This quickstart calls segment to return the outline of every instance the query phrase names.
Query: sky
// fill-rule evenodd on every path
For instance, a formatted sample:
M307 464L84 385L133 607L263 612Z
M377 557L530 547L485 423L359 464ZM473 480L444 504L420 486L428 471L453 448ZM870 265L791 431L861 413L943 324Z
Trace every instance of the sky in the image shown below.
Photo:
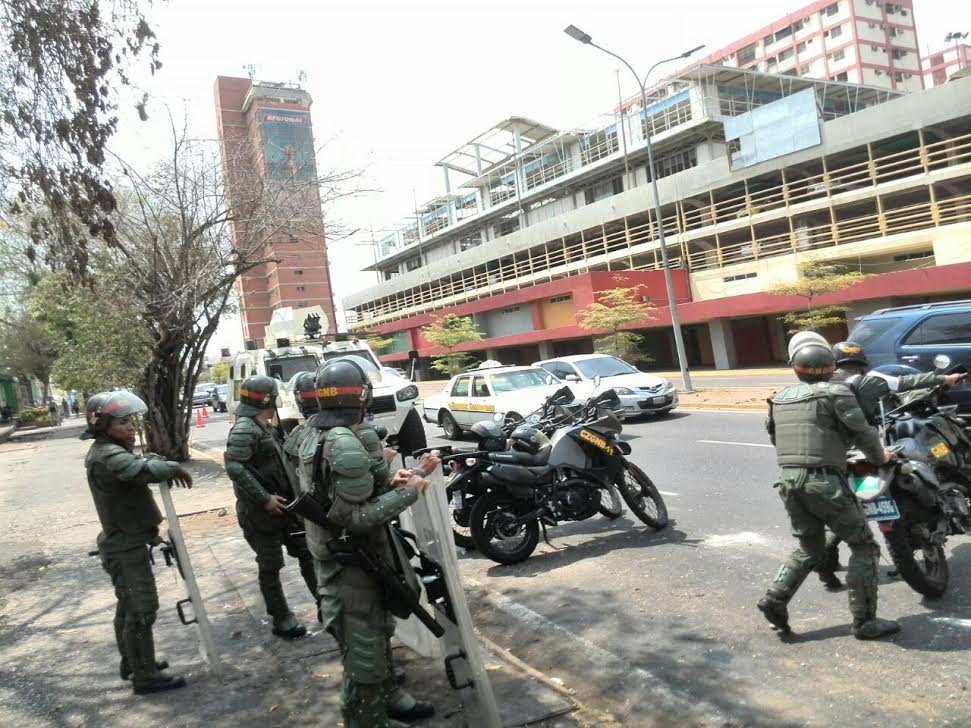
M320 168L361 169L372 195L340 202L324 215L359 233L327 245L337 298L376 283L376 274L359 271L373 261L371 241L402 222L422 202L444 192L442 173L433 163L509 115L525 116L555 128L573 128L617 106L619 62L568 37L562 31L569 23L579 26L599 44L625 57L641 74L656 61L705 43L700 58L806 4L773 0L745 0L741 2L633 0L492 0L472 3L441 0L170 0L155 6L152 15L164 67L140 85L150 94L150 120L142 123L128 107L123 108L119 130L111 147L127 161L146 166L166 153L171 138L165 109L186 122L190 136L215 137L216 128L213 93L216 75L246 76L245 66L254 64L256 80L296 81L299 71L307 74L303 86L313 95L312 118ZM946 32L971 30L971 4L963 0L914 0L920 50L941 48ZM220 347L242 348L242 332L237 316L225 319L208 350L217 354ZM625 99L636 91L635 79L625 70L619 77ZM673 63L655 72L656 79L679 68Z

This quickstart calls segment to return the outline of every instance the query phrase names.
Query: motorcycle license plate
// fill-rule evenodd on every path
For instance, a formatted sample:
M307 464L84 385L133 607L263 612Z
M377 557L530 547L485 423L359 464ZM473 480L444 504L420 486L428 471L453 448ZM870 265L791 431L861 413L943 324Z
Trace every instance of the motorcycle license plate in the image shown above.
M463 494L461 490L457 490L453 493L452 500L452 507L459 510L463 509Z
M900 519L900 514L897 505L892 497L880 497L870 501L866 501L862 503L865 514L869 520L880 521L892 521Z

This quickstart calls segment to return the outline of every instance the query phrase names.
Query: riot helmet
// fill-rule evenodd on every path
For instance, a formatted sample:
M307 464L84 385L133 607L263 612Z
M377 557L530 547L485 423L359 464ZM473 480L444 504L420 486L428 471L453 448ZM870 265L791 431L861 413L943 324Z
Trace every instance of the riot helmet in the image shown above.
M244 380L240 386L239 393L239 400L234 413L237 417L254 417L260 414L263 410L279 406L278 396L279 396L278 380L264 375L253 375Z
M313 372L299 372L290 379L289 388L293 393L300 411L302 415L306 418L319 411L319 406L317 400L316 374Z
M829 346L816 343L807 343L802 345L795 351L791 364L794 371L799 379L804 382L810 382L828 381L832 376L835 370L835 359Z
M359 357L353 356L343 356L328 361L320 367L316 375L316 397L320 412L314 419L313 425L321 428L339 426L349 426L360 423L364 417L365 410L372 400L373 388L371 370L377 371L375 367Z
M497 452L506 450L507 441L501 427L497 422L489 420L486 420L475 423L471 428L471 432L478 438L477 450L488 452Z
M123 390L104 393L103 398L94 406L91 416L89 427L94 436L104 435L112 418L118 419L131 416L144 414L148 409L144 401L133 393Z
M96 412L103 402L107 399L111 392L102 392L93 395L86 400L85 405L85 416L87 428L80 437L81 440L91 439L96 436L93 427Z
M790 340L788 346L788 357L790 364L793 362L794 354L798 349L807 344L820 344L828 348L830 343L821 335L813 331L799 331Z
M841 366L847 365L865 367L869 366L863 347L851 341L845 341L836 344L833 348L833 353L836 365Z
M517 451L535 454L546 448L551 446L551 442L548 436L538 428L532 425L520 425L510 434L510 445L512 449Z

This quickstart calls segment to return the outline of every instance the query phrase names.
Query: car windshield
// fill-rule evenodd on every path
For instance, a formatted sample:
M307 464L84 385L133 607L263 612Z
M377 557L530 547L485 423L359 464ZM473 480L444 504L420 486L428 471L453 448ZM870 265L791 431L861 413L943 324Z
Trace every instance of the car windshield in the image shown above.
M573 363L587 379L592 379L596 376L607 377L624 375L638 373L637 370L625 362L614 357L606 356L596 358L577 361Z
M195 387L194 394L197 395L208 394L212 389L212 384L205 384L203 385L198 385Z
M547 379L553 376L543 369L527 369L508 372L498 373L490 375L493 390L497 394L522 389L547 385Z
M220 385L216 387L218 393L222 396L226 396L228 392L228 386L226 385Z
M311 354L305 355L282 357L266 357L265 362L268 375L287 383L294 375L300 372L316 372L318 364L317 358Z
M364 349L348 349L350 350L338 351L325 351L323 355L325 360L329 360L340 357L350 355L359 357L371 363L376 367L383 368L374 358L368 350Z
M880 317L878 318L866 319L860 322L853 330L850 335L850 340L867 350L866 349L874 347L872 345L876 342L891 328L901 320L897 317Z

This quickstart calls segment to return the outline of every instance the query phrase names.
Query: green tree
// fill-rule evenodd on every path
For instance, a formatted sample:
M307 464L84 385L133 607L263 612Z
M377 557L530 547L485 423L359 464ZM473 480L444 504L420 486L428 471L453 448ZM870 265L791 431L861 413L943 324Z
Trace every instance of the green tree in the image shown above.
M217 384L223 384L228 381L229 363L224 361L218 361L210 366L210 375L213 382Z
M631 331L624 331L621 327L638 322L645 322L654 318L653 304L640 300L641 292L646 286L639 284L632 286L624 285L628 279L622 275L612 277L618 287L597 292L596 300L577 313L579 327L589 330L609 330L609 334L594 340L595 351L628 360L635 359L645 360L645 356L639 350L644 337Z
M446 349L448 354L433 356L432 368L449 376L453 376L467 369L475 360L465 352L456 352L455 347L467 343L479 341L483 338L483 334L477 329L471 317L463 317L452 314L436 317L433 323L422 328L422 334L429 343Z
M806 309L788 313L782 317L790 334L805 330L820 331L826 327L843 323L847 306L839 305L818 306L816 302L819 297L839 292L848 288L863 280L867 276L840 263L817 260L800 265L798 269L799 275L798 280L781 282L770 286L769 291L774 294L804 298L806 302Z
M372 335L367 337L366 341L373 351L379 356L389 353L395 343L393 337L385 337L377 335Z
M113 244L116 233L111 218L116 203L105 165L107 143L118 127L117 110L124 97L118 91L129 83L129 75L138 59L152 73L162 65L158 59L159 45L142 12L151 0L1 0L0 7L0 181L9 211L28 217L32 241L47 249L40 254L33 245L27 250L31 258L51 251L63 268L83 273L94 238L99 237ZM144 118L144 91L130 99Z
M58 345L57 338L46 324L24 309L0 319L0 364L14 374L19 375L30 374L42 383L42 398L46 402L49 392L49 385L53 368L58 356Z
M37 319L45 322L50 333L57 341L57 356L52 371L53 378L59 386L89 394L121 387L131 389L138 388L151 355L149 331L135 301L118 270L102 263L92 264L87 284L64 272L50 274L40 281L31 294L29 309Z

